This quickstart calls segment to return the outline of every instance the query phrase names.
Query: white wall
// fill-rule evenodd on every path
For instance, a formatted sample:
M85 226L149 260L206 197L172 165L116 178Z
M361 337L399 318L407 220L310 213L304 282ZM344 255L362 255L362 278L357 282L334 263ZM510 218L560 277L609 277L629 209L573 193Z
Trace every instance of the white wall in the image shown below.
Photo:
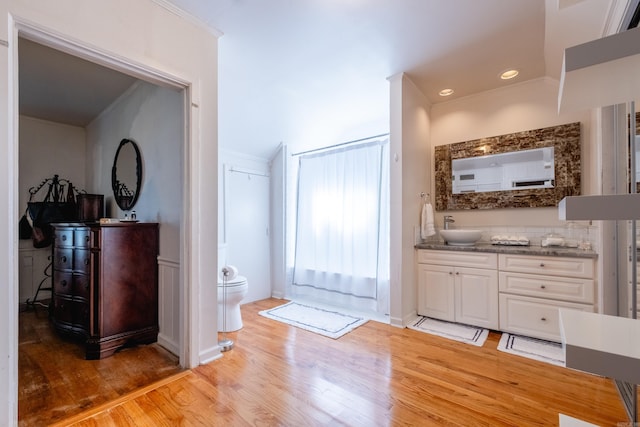
M160 223L160 257L180 262L180 243L181 239L180 226L184 201L182 190L183 186L183 154L184 145L183 92L158 86L140 81L105 111L87 127L87 141L88 145L87 160L91 167L90 173L91 186L105 196L105 207L111 217L119 218L124 215L114 201L111 182L111 171L116 151L121 140L125 138L133 140L139 147L142 159L142 186L135 208L138 220Z
M390 234L391 249L390 324L403 327L417 315L416 298L417 293L416 288L415 233L419 223L421 208L420 192L429 192L431 178L429 134L430 130L429 103L411 80L403 73L390 78L390 90L391 110L390 123L390 159L391 165L390 184L391 230Z
M220 152L219 179L219 204L222 208L219 227L220 243L226 245L226 264L237 267L240 274L248 279L248 292L242 304L267 298L272 295L271 284L270 229L270 178L269 165L267 160L230 151L224 149Z
M582 142L582 187L584 195L596 191L596 180L591 176L593 160L592 148L594 137L592 133L590 115L588 111L559 115L557 111L558 82L548 77L517 84L467 97L434 105L431 110L431 153L435 146L442 145L575 122L581 122ZM457 226L562 226L555 207L547 208L524 208L512 209L441 211L436 213L436 227L442 227L444 214L453 214ZM431 187L431 193L435 195L435 182ZM434 165L432 160L431 165L433 171Z
M25 207L29 197L29 188L38 186L43 180L58 174L60 178L69 179L77 189L91 191L86 187L85 160L86 149L85 140L86 136L83 128L46 121L20 115L19 127L19 182L18 189L20 206ZM38 192L33 201L41 201L46 195L46 187Z
M2 176L0 183L0 241L8 243L0 248L0 273L6 286L0 287L0 388L0 425L15 425L17 417L17 327L18 280L17 269L18 237L16 226L20 212L18 196L17 81L17 32L23 32L53 47L62 47L109 65L126 66L129 73L152 80L187 88L187 144L185 162L185 185L182 189L186 202L184 211L185 237L182 251L185 270L182 274L186 288L187 317L184 322L186 351L182 358L186 366L192 366L220 357L217 334L217 288L204 281L214 273L215 245L210 244L217 241L217 198L208 190L217 186L217 35L183 17L169 6L163 8L161 0L112 0L107 2L96 0L62 0L54 2L23 0L0 1L0 98L8 101L0 104L0 169Z

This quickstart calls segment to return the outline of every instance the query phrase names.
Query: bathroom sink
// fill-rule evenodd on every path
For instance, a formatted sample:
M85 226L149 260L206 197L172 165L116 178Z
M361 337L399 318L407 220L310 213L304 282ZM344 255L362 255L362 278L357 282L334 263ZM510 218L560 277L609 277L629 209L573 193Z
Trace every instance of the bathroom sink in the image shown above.
M481 238L482 234L482 230L466 229L450 229L446 230L440 230L440 236L446 241L448 245L459 246L471 246L475 244Z

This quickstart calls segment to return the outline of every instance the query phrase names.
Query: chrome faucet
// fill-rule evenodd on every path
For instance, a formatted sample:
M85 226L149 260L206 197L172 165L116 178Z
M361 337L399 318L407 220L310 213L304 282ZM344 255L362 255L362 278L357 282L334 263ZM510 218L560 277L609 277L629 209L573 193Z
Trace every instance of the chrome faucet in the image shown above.
M444 229L447 230L448 230L451 223L455 223L455 221L451 215L445 215L444 218Z

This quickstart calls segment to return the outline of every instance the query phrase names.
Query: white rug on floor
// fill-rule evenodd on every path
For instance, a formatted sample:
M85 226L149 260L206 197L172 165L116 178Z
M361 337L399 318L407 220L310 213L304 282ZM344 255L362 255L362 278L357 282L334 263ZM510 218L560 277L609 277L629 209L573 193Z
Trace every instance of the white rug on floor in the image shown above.
M329 337L334 339L338 338L367 322L366 318L354 316L329 309L321 308L295 302L289 302L289 303L267 310L258 313L262 316Z
M528 358L560 366L565 366L564 353L560 343L506 333L503 333L498 346L498 350Z
M417 320L407 326L408 328L454 340L477 346L483 346L488 336L489 331L483 328L450 322L444 321L422 316L419 316Z

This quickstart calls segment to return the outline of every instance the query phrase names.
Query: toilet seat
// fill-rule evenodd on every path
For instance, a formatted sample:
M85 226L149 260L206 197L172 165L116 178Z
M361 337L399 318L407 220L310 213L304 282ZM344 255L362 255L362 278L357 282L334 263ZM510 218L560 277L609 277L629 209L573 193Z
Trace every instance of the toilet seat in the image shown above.
M246 277L242 276L236 276L235 278L225 283L221 280L218 283L218 287L235 287L245 285L247 284L247 280Z

